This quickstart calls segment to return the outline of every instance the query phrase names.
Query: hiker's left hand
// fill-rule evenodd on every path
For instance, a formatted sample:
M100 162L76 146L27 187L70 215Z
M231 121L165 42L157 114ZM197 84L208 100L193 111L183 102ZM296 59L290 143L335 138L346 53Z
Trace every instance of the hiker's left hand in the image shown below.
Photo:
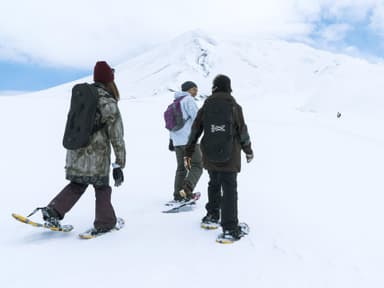
M119 166L118 168L114 168L113 171L113 178L115 182L115 186L117 187L121 185L124 181L124 175L122 170Z
M172 139L171 140L170 138L168 147L169 151L174 152L175 150L175 149Z

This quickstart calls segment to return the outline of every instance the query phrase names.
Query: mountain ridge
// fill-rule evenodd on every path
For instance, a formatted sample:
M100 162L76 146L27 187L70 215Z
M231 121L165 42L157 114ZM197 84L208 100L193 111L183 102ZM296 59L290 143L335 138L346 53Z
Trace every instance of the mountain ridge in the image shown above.
M306 112L333 113L348 111L357 113L382 115L377 109L381 100L380 91L384 90L384 84L381 80L381 75L384 75L384 64L373 64L361 59L316 49L302 43L295 43L273 39L239 39L226 40L213 37L201 30L194 30L181 35L116 66L116 81L122 95L122 99L137 99L151 97L162 97L172 91L179 90L181 83L190 79L198 84L200 92L203 96L209 95L213 78L218 74L227 74L232 78L234 94L241 98L255 98L262 103L287 106ZM91 76L48 89L38 95L60 94L67 98L74 83L93 81Z

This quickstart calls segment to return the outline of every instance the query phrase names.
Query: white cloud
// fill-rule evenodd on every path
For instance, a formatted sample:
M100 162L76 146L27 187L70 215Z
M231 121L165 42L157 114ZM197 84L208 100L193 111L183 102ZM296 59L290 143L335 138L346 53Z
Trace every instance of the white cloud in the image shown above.
M29 91L25 91L11 90L0 90L0 96L11 96L24 94L28 92Z
M98 59L106 59L115 64L140 50L159 42L167 40L188 30L200 28L210 33L224 34L269 35L287 38L306 38L314 29L313 23L326 14L342 19L346 17L355 21L363 20L370 11L375 11L372 17L372 28L384 30L384 12L380 13L374 9L383 6L380 0L238 0L197 0L193 1L177 0L143 0L139 1L125 0L117 0L103 1L99 0L65 1L39 0L15 0L2 3L2 17L0 17L0 58L23 60L30 59L48 65L79 67L88 68ZM346 31L346 26L335 26L336 31L323 31L324 37L337 40L338 32Z
M376 30L377 31L382 34L384 34L384 3L379 3L381 4L376 5L374 10L372 12L371 18L371 22L370 24L372 29Z
M320 35L322 39L326 42L336 42L344 40L345 37L348 32L352 29L351 25L347 24L333 24L327 26L322 30L320 31Z
M334 17L340 19L347 19L351 21L361 21L365 19L370 10L374 9L375 6L379 4L382 0L323 0L322 3L322 8L329 16Z
M28 61L28 57L21 52L22 51L17 51L17 49L10 46L4 47L0 46L0 59L5 59L11 61L21 62L25 62Z

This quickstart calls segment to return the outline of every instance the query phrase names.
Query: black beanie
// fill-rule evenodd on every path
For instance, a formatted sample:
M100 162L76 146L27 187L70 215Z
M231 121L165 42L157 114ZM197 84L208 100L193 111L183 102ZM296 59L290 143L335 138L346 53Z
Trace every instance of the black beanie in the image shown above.
M191 89L191 88L195 88L196 87L197 89L197 85L194 82L190 81L186 81L188 82L184 82L181 86L182 91L185 92Z
M224 92L231 93L232 91L231 85L231 81L229 77L225 75L221 75L221 74L215 77L213 81L213 86L212 91L215 92Z

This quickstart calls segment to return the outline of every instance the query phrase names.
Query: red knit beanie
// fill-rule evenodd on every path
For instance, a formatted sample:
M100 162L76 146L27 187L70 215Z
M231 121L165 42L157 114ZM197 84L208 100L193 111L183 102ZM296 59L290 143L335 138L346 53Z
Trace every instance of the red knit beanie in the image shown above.
M114 81L114 74L112 68L104 61L101 61L97 62L94 68L94 81L96 82L100 82L106 84L110 82Z

